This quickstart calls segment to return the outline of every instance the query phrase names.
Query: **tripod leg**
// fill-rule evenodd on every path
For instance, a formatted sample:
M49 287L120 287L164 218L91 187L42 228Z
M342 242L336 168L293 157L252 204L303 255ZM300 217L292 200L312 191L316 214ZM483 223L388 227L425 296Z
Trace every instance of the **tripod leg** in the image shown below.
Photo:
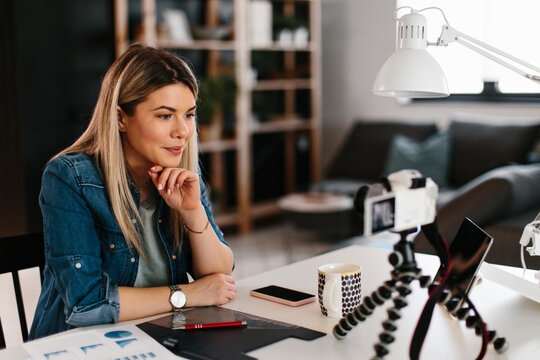
M389 352L387 346L396 340L393 334L397 329L396 323L401 317L401 309L408 305L406 298L412 291L410 287L410 283L414 277L411 277L411 274L407 274L399 280L397 286L398 292L393 299L394 307L387 310L388 318L382 324L384 330L379 336L380 341L374 345L375 351L378 357L385 357Z
M392 280L388 280L369 296L364 297L362 303L351 312L341 319L339 321L334 327L333 332L334 336L338 339L343 339L353 328L355 326L364 321L368 316L372 314L376 306L381 306L386 300L390 299L394 290L395 290L396 282Z
M474 315L469 315L460 319L461 320L465 320L467 327L475 329L475 333L479 336L483 336L484 326L487 333L487 341L493 344L494 349L500 354L504 353L508 350L509 346L509 342L503 337L498 337L496 330L490 330L487 328L487 324L482 322L481 319ZM457 315L458 317L464 313L469 311L470 309L465 308L460 310L462 313Z

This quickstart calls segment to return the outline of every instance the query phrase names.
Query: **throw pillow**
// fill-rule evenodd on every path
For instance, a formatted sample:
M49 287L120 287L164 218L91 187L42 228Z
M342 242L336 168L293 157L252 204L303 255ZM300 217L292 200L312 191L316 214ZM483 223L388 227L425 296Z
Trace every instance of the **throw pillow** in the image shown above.
M448 187L448 173L450 161L450 147L451 143L449 135L446 133L432 135L423 141L418 141L402 135L396 135L392 140L386 162L384 176L403 169L415 169L421 172L423 176L430 177L438 184L440 188Z

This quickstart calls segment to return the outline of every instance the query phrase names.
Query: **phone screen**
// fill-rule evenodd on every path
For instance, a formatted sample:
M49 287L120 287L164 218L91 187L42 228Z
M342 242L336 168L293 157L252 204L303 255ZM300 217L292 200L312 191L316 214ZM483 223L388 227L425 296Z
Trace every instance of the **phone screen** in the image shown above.
M302 292L273 285L253 290L251 291L255 292L273 297L275 297L294 302L298 302L304 300L314 297L314 295Z
M486 233L469 219L465 218L453 241L450 246L451 261L447 287L448 287L454 296L458 294L457 287L461 288L465 293L469 292L477 272L492 244L493 238ZM444 269L440 268L435 280L439 280L444 274Z

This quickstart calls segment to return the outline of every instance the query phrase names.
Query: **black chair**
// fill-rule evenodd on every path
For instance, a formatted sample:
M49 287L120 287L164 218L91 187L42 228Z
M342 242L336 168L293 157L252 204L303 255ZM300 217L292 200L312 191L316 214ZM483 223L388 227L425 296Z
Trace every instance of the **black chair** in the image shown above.
M40 273L41 283L43 283L43 272L45 264L44 251L44 242L43 233L30 234L0 238L0 274L11 273L14 285L16 299L22 336L24 343L28 340L28 331L18 271L29 268L39 267ZM1 322L0 323L0 349L5 348L6 346L4 335Z

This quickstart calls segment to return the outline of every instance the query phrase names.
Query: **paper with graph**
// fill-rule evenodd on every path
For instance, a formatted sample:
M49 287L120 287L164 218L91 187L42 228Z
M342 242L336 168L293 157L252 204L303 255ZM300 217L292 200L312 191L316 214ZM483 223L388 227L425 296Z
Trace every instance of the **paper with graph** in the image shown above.
M108 327L104 329L88 330L66 334L29 342L23 345L33 360L77 360L81 359L90 360L102 360L106 359L115 360L133 359L138 360L153 360L177 358L145 333L134 325L130 326L125 326Z

